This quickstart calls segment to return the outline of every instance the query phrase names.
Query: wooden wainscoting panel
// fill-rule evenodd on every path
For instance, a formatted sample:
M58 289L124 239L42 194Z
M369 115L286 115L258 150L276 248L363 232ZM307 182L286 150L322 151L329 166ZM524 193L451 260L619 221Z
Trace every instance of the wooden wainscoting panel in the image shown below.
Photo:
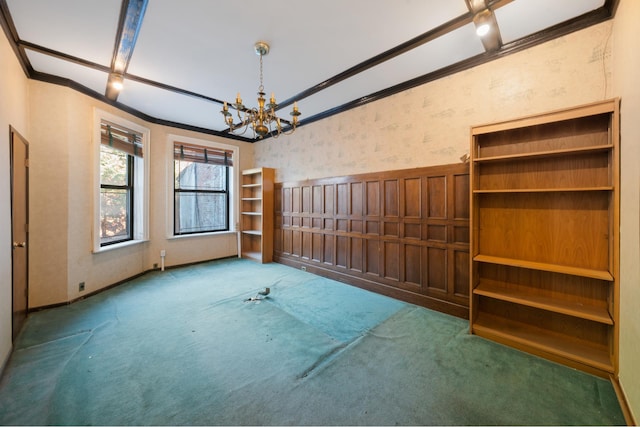
M274 259L278 262L296 267L305 267L309 271L397 298L462 317L468 317L469 283L469 167L465 164L449 165L276 184L275 229Z
M349 255L348 239L346 236L338 235L336 238L336 267L346 268L348 267L347 262Z
M454 284L451 288L452 294L449 296L452 301L456 301L463 304L469 300L469 267L470 259L468 249L454 249L449 252L451 258L449 275L450 281Z
M302 234L301 230L297 229L293 229L295 230L292 230L292 255L296 256L297 257L301 257L302 255Z
M390 241L388 240L383 242L383 249L384 271L384 278L396 282L400 282L400 271L399 267L400 261L400 244L396 241Z
M426 210L428 218L433 219L445 219L447 216L447 180L445 176L434 176L432 177L426 177L427 185L428 197L427 199L428 205Z
M380 272L380 260L381 256L380 241L381 240L377 239L367 238L365 244L366 250L365 254L366 260L366 268L365 272L373 276L379 276Z
M404 244L404 252L403 275L404 282L408 287L418 291L421 287L424 279L423 278L425 267L422 259L425 248L424 246L417 244Z
M302 235L302 258L308 260L312 259L312 241L313 233L307 232L303 232ZM305 220L309 218L304 218ZM304 228L308 228L310 227L306 227Z
M427 248L427 280L425 286L429 291L438 291L446 293L447 289L447 280L448 276L447 272L447 251L446 247L436 247L432 246Z
M313 232L311 233L312 237L312 261L317 262L323 262L324 244L323 246L324 240L322 233Z
M333 266L335 258L335 235L325 234L324 237L324 252L323 263Z
M350 240L350 251L349 249L350 257L349 268L353 271L361 273L363 272L364 262L364 248L363 246L365 239L357 237L351 237Z

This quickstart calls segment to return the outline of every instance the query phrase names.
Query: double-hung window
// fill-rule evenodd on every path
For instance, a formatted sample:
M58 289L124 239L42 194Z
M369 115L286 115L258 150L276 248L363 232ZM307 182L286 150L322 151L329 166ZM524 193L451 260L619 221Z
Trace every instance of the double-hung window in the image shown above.
M94 111L95 135L95 182L93 250L96 252L148 240L148 156L149 130L136 124L97 109Z
M100 169L100 245L103 246L130 240L134 238L135 193L134 184L136 157L143 158L142 135L103 120L101 126Z
M178 235L225 231L230 230L231 190L232 185L233 150L177 141L173 142L174 175L173 234Z

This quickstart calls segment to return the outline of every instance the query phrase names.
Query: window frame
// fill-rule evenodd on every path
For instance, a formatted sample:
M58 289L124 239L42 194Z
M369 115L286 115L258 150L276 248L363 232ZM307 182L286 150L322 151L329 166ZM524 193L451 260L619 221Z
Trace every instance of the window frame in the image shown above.
M167 136L166 153L167 162L166 165L166 186L167 190L166 195L166 233L167 239L176 239L193 237L217 235L236 232L238 228L238 223L239 217L238 188L240 168L240 151L239 147L222 143L177 135L170 134ZM229 178L228 193L228 206L227 217L228 225L227 230L195 232L183 233L177 234L175 228L175 169L174 146L180 142L191 145L195 145L207 148L231 151L233 164L227 172Z
M174 156L174 185L173 189L174 195L173 203L174 207L174 227L173 234L176 236L181 236L191 234L198 234L220 232L230 231L231 227L230 225L229 210L231 199L231 186L232 182L229 171L230 166L214 165L224 167L225 190L184 189L175 187L175 181L177 177L175 175L175 162L177 161ZM178 229L178 224L176 220L178 205L176 201L176 197L178 193L193 194L225 194L225 209L227 214L224 223L224 228L217 230L189 231L181 232ZM192 165L199 163L191 162Z
M97 253L144 242L149 240L149 207L150 133L149 129L133 122L94 107L93 122L93 155L94 159L93 188L94 195L93 210L93 230L92 234L93 248L93 253ZM101 173L100 169L101 126L103 120L131 130L142 135L141 141L143 153L143 157L129 155L133 166L133 172L130 176L133 188L131 212L132 218L131 225L131 239L124 240L103 245L100 236L101 230L100 217Z
M127 181L125 185L107 184L102 184L102 175L100 172L100 192L104 189L123 190L127 190L127 204L128 208L127 235L121 239L105 242L104 243L100 237L100 246L103 247L130 241L134 239L136 210L135 209L135 166L135 157L128 153L123 152L126 156ZM103 144L101 144L100 150L102 150Z

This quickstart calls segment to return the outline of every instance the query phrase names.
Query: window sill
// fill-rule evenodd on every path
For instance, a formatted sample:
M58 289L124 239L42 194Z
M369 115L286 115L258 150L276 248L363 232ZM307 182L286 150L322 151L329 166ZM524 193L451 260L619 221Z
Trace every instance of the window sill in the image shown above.
M205 233L199 233L180 235L173 235L167 236L167 240L183 239L188 238L208 237L224 235L233 234L237 234L238 232L239 231L235 231L230 231L211 232Z
M92 251L94 254L106 252L113 250L120 249L126 247L133 246L139 244L148 242L148 240L130 240L132 241L128 241L114 244L100 247L99 249L95 249Z

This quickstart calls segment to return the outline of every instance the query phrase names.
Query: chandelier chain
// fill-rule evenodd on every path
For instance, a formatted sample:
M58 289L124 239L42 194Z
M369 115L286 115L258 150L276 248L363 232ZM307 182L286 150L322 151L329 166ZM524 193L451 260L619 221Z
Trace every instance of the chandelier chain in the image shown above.
M260 60L259 58L260 64L260 70L259 79L260 81L259 92L264 92L263 79L263 56L264 55L260 54Z

